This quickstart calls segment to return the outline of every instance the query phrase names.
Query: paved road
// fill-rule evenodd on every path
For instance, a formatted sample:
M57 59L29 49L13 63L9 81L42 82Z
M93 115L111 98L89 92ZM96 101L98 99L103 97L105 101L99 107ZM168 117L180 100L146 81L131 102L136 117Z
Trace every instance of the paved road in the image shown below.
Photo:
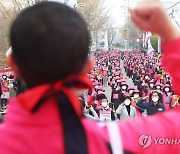
M128 79L125 72L124 65L123 61L121 59L120 64L120 66L123 73L123 77L128 85L130 86L134 86L134 85L131 79ZM111 96L112 90L110 86L105 86L104 88L106 96L107 96L108 100L109 103L111 100Z
M124 63L121 59L120 64L120 66L123 73L123 77L128 85L130 86L134 86L134 85L131 79L128 79L128 77L126 75L124 67Z

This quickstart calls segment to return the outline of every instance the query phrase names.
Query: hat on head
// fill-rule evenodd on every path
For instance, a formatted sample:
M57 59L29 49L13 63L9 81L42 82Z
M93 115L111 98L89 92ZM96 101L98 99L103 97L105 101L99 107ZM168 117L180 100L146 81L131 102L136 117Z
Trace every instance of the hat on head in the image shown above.
M169 84L165 84L163 87L163 89L167 87L170 88L170 85Z
M134 93L140 93L140 92L137 88L136 90L135 88Z
M130 90L135 90L134 86L131 86L127 89Z

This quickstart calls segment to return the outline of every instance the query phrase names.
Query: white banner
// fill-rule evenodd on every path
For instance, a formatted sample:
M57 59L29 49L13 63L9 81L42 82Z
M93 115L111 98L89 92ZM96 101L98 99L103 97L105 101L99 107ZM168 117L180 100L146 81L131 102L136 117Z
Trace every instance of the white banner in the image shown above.
M147 36L146 40L147 38L148 46L148 50L147 55L152 58L153 56L154 51L155 51L152 46L151 41L152 33L150 32L148 32Z

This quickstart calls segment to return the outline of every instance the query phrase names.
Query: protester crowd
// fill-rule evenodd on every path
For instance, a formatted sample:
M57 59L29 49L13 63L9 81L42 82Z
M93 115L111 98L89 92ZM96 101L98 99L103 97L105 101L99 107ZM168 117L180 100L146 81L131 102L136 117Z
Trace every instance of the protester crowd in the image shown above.
M16 96L17 84L16 86L15 78L13 72L3 72L5 73L1 73L0 76L1 76L0 83L0 118L5 114L8 106L8 101L11 97Z
M91 41L88 28L82 17L74 10L60 3L52 2L42 2L25 9L15 18L10 29L10 43L12 46L12 52L7 58L7 62L14 72L18 81L18 95L9 101L8 110L3 123L0 126L1 137L0 138L0 151L4 154L29 154L33 153L38 154L57 154L61 153L72 154L103 154L136 153L145 154L159 154L180 153L179 139L180 137L180 125L177 119L180 115L178 104L178 97L173 106L174 94L180 95L179 83L180 85L179 67L180 59L179 55L180 51L180 31L174 27L161 4L158 0L151 0L147 1L140 1L134 9L129 9L133 22L143 30L159 34L163 40L162 47L163 51L162 60L162 67L160 61L157 56L150 58L142 54L138 51L127 52L117 51L99 52L94 55L95 62L93 72L92 70L92 59L88 57L89 46ZM127 75L134 83L134 88L128 85L127 79L123 79L124 75L123 67L125 67ZM107 97L104 90L106 86L110 86L112 90L111 98ZM94 120L90 120L85 117L90 117L101 121L114 120L122 120L113 122L98 122ZM87 99L82 96L78 96L88 88ZM170 76L162 69L164 68L172 77L172 89ZM131 120L124 120L130 117L138 117ZM145 118L141 117L143 115L152 115ZM164 142L168 138L168 143Z
M79 99L82 104L84 113L86 117L91 119L103 121L112 120L123 120L128 118L132 118L138 116L143 116L152 115L158 112L163 112L180 105L179 102L179 98L173 91L170 74L166 73L161 65L161 61L158 55L149 56L139 50L124 51L114 50L108 51L99 51L94 54L94 68L88 75L93 84L93 89L89 89L87 93L84 96L80 95ZM15 82L15 78L12 72L2 73L1 76L1 115L4 115L6 112L8 99L16 95L17 91L17 82ZM104 88L108 86L111 87L111 97L109 100ZM129 86L126 80L132 80L134 86ZM125 74L123 74L123 69L125 70Z
M179 105L179 98L173 91L171 82L171 78L169 74L165 72L161 64L161 61L158 55L154 53L154 55L150 56L138 50L126 51L110 50L112 51L100 51L94 54L95 63L94 64L94 68L88 75L93 83L93 89L87 92L87 99L84 100L87 109L91 108L91 110L86 110L85 114L91 115L91 119L93 117L92 110L96 112L100 121L113 120L122 120L138 116L143 116L152 115L156 113L166 111ZM105 92L105 87L111 86L112 91L110 100L109 101ZM126 80L132 80L134 86L129 86ZM125 69L125 73L123 76L123 69ZM95 116L95 117L97 121L97 116ZM119 62L122 61L122 63Z

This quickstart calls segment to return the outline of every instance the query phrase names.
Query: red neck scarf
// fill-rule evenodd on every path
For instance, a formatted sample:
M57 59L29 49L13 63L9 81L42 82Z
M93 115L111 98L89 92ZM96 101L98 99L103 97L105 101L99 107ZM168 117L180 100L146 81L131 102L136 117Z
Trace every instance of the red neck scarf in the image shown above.
M69 101L72 105L76 113L79 115L81 114L80 108L81 104L79 102L77 97L70 89L70 88L85 89L92 89L92 84L88 77L85 74L84 76L72 77L70 77L64 80L60 80L52 84L44 84L31 89L23 93L18 95L17 98L18 100L25 109L32 112L34 108L35 108L39 101L44 99L45 100L49 98L54 96L55 93L62 92L69 100Z

